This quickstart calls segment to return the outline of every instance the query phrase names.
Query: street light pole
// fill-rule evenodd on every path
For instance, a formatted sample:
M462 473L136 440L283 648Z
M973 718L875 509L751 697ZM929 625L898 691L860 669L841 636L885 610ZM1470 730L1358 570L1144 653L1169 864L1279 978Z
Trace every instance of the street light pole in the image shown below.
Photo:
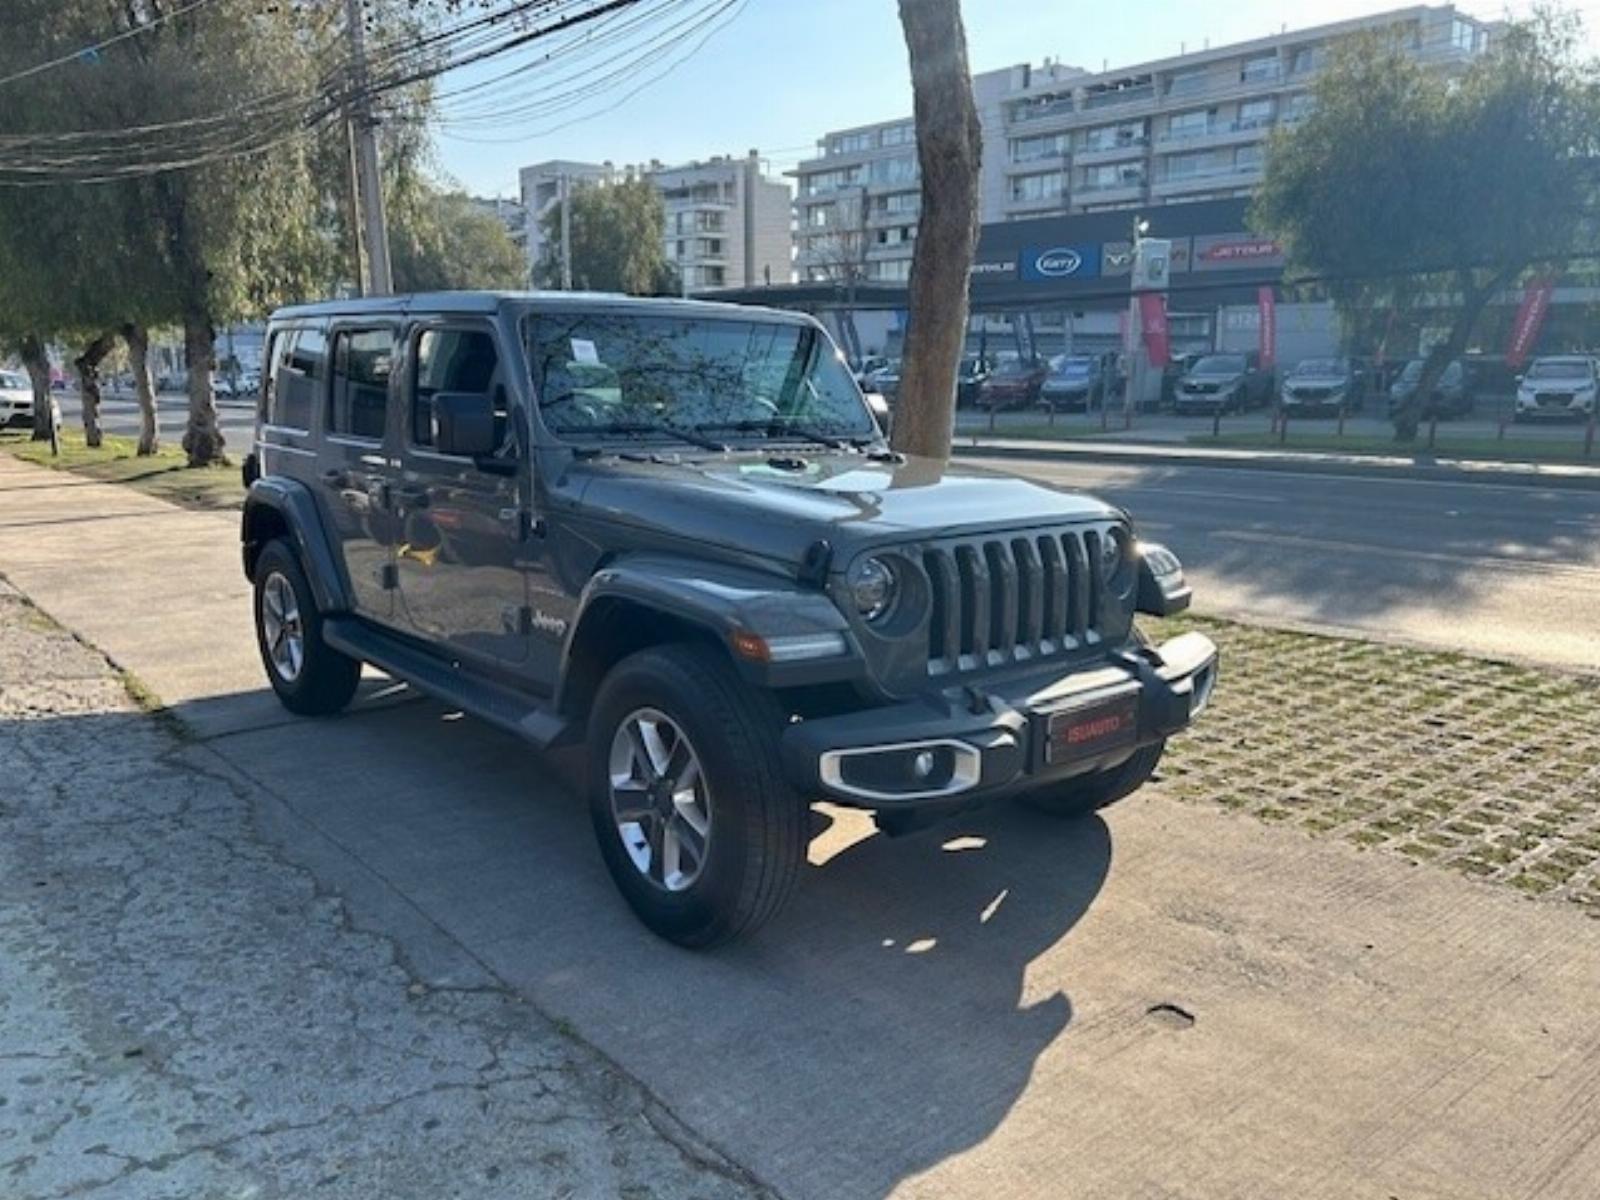
M347 32L351 46L353 95L351 108L352 138L355 146L359 202L362 216L368 273L366 292L370 295L385 295L394 292L374 123L367 87L367 68L361 0L346 0Z

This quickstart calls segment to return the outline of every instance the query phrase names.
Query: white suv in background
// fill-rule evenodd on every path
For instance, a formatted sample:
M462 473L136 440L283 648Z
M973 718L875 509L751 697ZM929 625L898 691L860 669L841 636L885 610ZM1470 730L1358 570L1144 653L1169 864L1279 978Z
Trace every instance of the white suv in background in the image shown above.
M1537 357L1519 381L1514 417L1519 421L1550 417L1573 417L1582 419L1596 414L1597 392L1600 388L1600 380L1594 358L1581 355Z
M19 425L31 425L33 420L33 397L31 383L24 373L0 368L0 428Z

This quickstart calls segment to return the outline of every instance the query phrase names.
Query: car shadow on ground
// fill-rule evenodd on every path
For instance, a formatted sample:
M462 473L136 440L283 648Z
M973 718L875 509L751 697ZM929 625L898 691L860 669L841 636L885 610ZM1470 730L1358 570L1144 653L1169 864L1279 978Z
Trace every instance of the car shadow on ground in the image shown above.
M627 911L601 864L577 784L575 755L539 757L508 736L426 700L403 703L377 689L354 713L329 721L297 721L212 738L196 748L250 777L305 824L284 824L291 858L296 837L330 839L348 856L348 866L318 868L330 892L348 891L340 871L386 880L396 903L419 911L471 956L643 1081L677 1117L787 1197L886 1197L899 1183L983 1142L1010 1113L1042 1053L1074 1019L1069 995L1028 989L1028 966L1082 920L1105 881L1113 854L1109 829L1099 818L1066 823L1010 804L989 807L906 839L883 838L858 812L821 812L809 866L788 909L756 937L712 953L688 953L648 935ZM229 725L205 709L260 701L243 694L178 709L178 718L199 727Z

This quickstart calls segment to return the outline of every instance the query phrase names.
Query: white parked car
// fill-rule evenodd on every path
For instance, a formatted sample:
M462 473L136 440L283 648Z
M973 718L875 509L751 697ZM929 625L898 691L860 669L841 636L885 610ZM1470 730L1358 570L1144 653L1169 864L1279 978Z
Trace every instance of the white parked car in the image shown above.
M0 369L0 427L19 426L31 426L33 419L33 396L31 384L27 376L21 372Z
M1519 381L1514 417L1518 421L1556 417L1583 419L1596 414L1597 393L1600 389L1600 379L1594 359L1583 355L1537 357Z

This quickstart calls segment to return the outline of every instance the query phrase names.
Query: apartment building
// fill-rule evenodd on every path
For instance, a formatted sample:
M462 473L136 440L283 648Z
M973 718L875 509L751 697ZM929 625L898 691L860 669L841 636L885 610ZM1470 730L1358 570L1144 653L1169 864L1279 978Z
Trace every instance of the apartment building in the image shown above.
M1248 196L1261 180L1268 136L1274 128L1303 119L1313 101L1310 86L1338 40L1363 30L1387 30L1425 65L1454 70L1487 48L1496 24L1471 18L1452 5L1420 5L1095 73L1049 60L1040 67L1020 65L973 76L984 144L980 219L986 223ZM797 266L804 280L858 278L889 281L907 278L915 233L919 183L910 121L900 120L829 133L819 142L820 154L795 168Z
M670 167L657 161L636 167L557 160L524 167L520 173L523 205L529 215L527 244L530 268L545 254L543 216L557 209L565 189L608 184L628 177L647 179L661 196L665 214L662 236L666 258L678 272L686 291L786 283L792 278L791 195L787 183L765 177L759 153L752 149L745 157L722 156Z
M588 184L609 183L620 175L611 162L591 163L569 160L549 160L521 168L519 175L521 206L524 210L526 235L524 242L530 278L545 252L545 216L556 209L566 190Z

